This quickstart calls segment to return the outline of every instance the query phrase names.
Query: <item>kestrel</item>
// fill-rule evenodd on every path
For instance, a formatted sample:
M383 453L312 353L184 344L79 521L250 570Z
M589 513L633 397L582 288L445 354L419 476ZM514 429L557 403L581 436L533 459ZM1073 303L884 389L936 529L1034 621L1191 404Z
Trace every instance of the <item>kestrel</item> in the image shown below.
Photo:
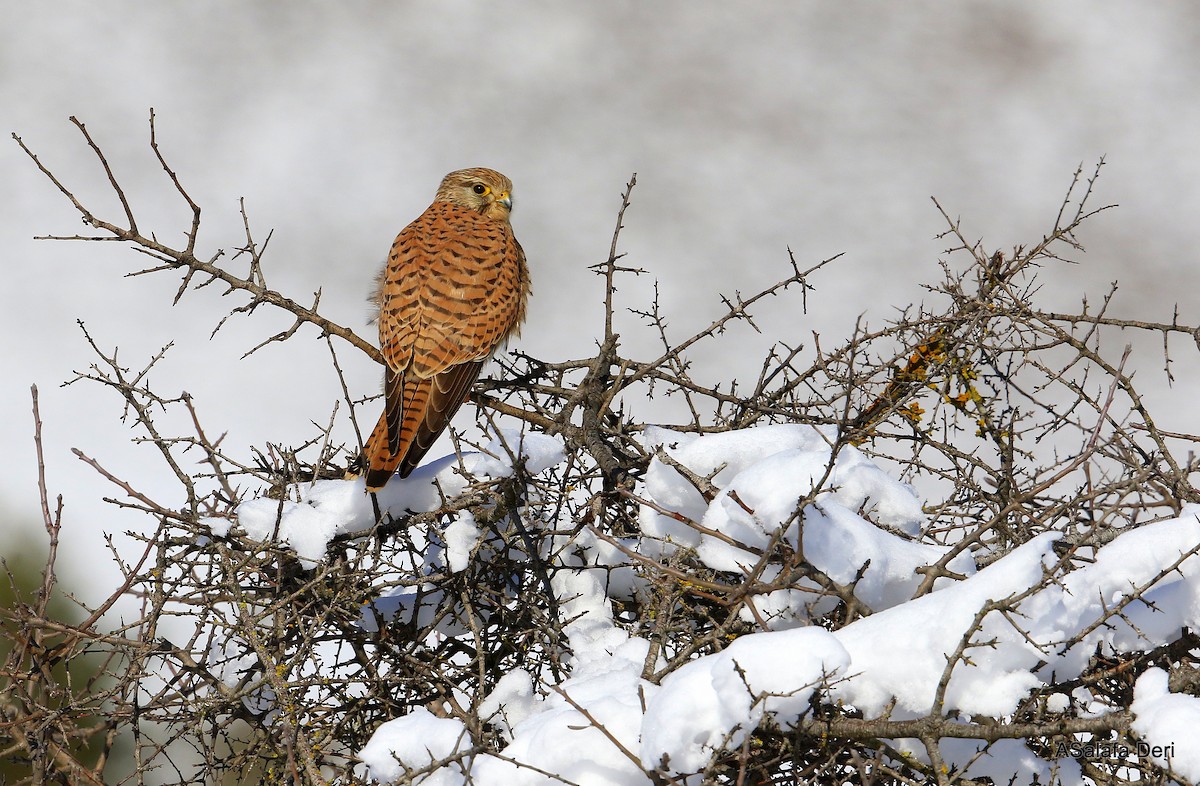
M381 350L386 361L384 410L366 445L366 485L369 492L381 489L396 471L405 478L418 464L464 401L485 362L507 338L517 332L525 314L530 282L523 251L510 226L512 182L504 175L484 167L455 171L445 176L429 209L400 232L392 246L375 295Z

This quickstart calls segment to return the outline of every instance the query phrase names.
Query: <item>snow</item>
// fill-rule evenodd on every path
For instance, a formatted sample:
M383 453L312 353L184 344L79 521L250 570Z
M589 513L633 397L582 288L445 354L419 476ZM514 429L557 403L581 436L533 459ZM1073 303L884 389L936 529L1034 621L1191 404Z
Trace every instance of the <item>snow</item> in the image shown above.
M1074 758L1064 757L1048 762L1039 758L1020 740L999 740L990 744L968 739L946 739L940 743L939 748L943 759L966 768L971 778L978 779L989 777L994 784L1023 784L1050 783L1077 784L1083 782L1080 766ZM928 758L923 745L915 743L910 749L919 760L927 762Z
M471 474L481 474L493 477L510 477L513 473L514 458L524 458L526 472L535 475L566 460L565 448L561 439L538 433L525 432L521 429L498 427L495 431L496 436L484 450L482 454L476 454Z
M207 663L211 664L214 675L228 688L237 689L248 674L253 672L258 660L257 656L242 641L226 636L214 636L209 648ZM266 685L262 685L242 699L243 706L253 715L272 715L276 712L275 707L277 698L273 689ZM211 686L205 686L200 689L205 692L212 690Z
M1130 707L1135 717L1131 728L1144 744L1150 747L1148 754L1155 762L1170 769L1192 783L1200 782L1200 749L1195 745L1196 730L1200 728L1200 699L1191 696L1171 693L1168 689L1168 674L1160 668L1150 668L1140 676L1134 685L1134 701Z
M737 748L767 714L785 728L806 713L814 689L830 678L840 675L850 664L849 655L833 635L818 627L750 635L734 641L725 651L694 660L668 675L646 709L642 724L641 761L671 772L701 771L712 755L723 747Z
M292 486L283 500L264 497L244 501L236 509L237 524L253 540L278 542L293 548L304 567L311 568L323 560L331 542L336 536L365 534L374 526L374 509L362 478L351 481L323 480ZM500 429L481 453L466 453L460 461L452 455L421 465L407 478L394 478L375 495L381 511L396 518L411 512L426 512L439 508L446 498L460 494L467 486L466 476L500 478L512 476L514 458L524 459L526 472L537 474L565 459L562 440L541 434L524 433L516 429ZM461 570L474 543L469 543L473 521L461 520L449 528L451 570ZM230 522L220 519L208 519L211 533L219 537L227 533Z
M470 739L461 721L436 717L426 709L420 708L405 716L381 724L358 755L367 768L371 779L387 783L395 782L410 771L419 771L442 759L447 759L470 744ZM413 780L426 786L446 786L463 783L461 765L452 765Z
M703 562L715 570L745 572L759 560L757 556L780 531L788 545L798 547L801 518L795 515L798 502L812 497L803 514L803 556L833 581L849 586L863 572L853 591L870 609L883 609L909 599L924 577L914 569L937 562L949 549L913 541L925 522L920 501L911 487L894 480L852 446L842 447L834 464L831 433L801 425L776 425L701 437L673 439L664 429L655 430L649 437L674 460L704 477L719 469L712 480L723 487L709 506L680 473L656 456L647 472L645 497L649 503L641 512L641 528L648 541L641 551L657 555L681 547L695 549ZM827 612L835 605L831 598L809 607L820 586L803 578L762 598L753 614L747 609L746 620L767 619L774 628L792 625ZM950 561L947 569L960 574L973 574L975 565L965 552ZM767 582L776 578L777 569L765 565L762 575ZM702 525L695 528L664 511L671 511Z
M528 784L554 781L615 786L651 783L654 777L693 785L721 749L736 748L767 720L786 730L809 716L813 700L853 707L866 719L942 716L1009 718L1034 690L1081 676L1093 655L1148 651L1175 640L1183 628L1200 628L1200 506L1186 508L1175 518L1133 528L1068 565L1060 561L1053 532L1035 537L978 571L968 550L946 561L947 572L922 594L923 568L945 559L950 548L928 538L920 497L851 445L835 449L830 431L796 425L774 425L700 437L651 428L643 437L655 455L633 493L640 502L640 534L617 541L573 522L528 522L555 528L557 567L549 573L568 643L559 681L518 668L507 673L474 709L505 741L497 754L480 753L463 724L422 709L381 724L359 756L370 779L393 784L439 760L453 759L413 781L432 784ZM669 667L644 631L614 619L612 600L642 597L654 561L685 550L713 570L756 577L762 586L739 612L752 631ZM287 500L253 499L237 508L237 525L254 538L286 544L310 565L322 561L331 537L364 533L373 515L361 481L324 481L288 490ZM364 610L361 624L369 629L400 614L429 623L441 597L436 576L486 558L482 529L471 514L460 511L442 525L408 531L420 551L412 565L395 566L391 581ZM436 509L444 497L466 488L470 476L508 477L518 453L530 473L545 472L564 459L562 442L545 436L507 431L481 453L433 461L406 480L393 479L378 500L392 514ZM1156 760L1192 781L1200 781L1200 748L1186 744L1200 724L1200 699L1168 691L1166 672L1151 668L1136 681L1132 732ZM939 753L954 772L998 782L1084 782L1074 758L1042 759L1017 740L945 739ZM864 614L832 632L812 622L837 604L811 575L798 570L800 557L859 601ZM1109 711L1084 686L1044 697L1051 712L1078 706L1083 716ZM923 743L892 739L894 748L927 762ZM790 546L797 562L780 561L775 544ZM684 474L708 479L707 499ZM443 626L437 635L461 634Z
M902 716L916 717L931 710L948 659L970 629L978 611L993 599L1001 599L1024 591L1042 580L1042 568L1051 553L1053 535L1043 535L1027 543L963 582L851 623L833 634L848 650L856 677L833 687L833 696L876 717L894 699ZM1037 664L1040 654L996 613L985 618L980 640L996 640L989 649L969 652L971 665L955 668L945 694L945 708L996 716L1010 713L1029 690L1041 683L1029 670ZM923 657L910 657L908 653L922 653Z
M534 695L534 684L532 675L523 669L516 669L502 676L490 694L480 703L478 710L481 718L499 729L510 743L513 738L513 727L536 712L537 704Z
M451 572L460 572L466 568L472 552L479 541L481 534L475 522L474 516L468 511L463 511L455 516L454 521L445 528L443 535L445 541L447 566Z
M509 715L511 742L501 752L504 758L478 757L472 770L473 782L521 785L547 782L538 770L556 773L570 782L582 784L649 783L634 755L642 732L643 704L658 688L641 677L649 649L647 640L631 636L614 624L600 579L593 570L576 573L558 572L552 582L565 619L575 618L565 627L572 653L568 661L572 675L540 696L526 690L523 682L500 683L484 703Z

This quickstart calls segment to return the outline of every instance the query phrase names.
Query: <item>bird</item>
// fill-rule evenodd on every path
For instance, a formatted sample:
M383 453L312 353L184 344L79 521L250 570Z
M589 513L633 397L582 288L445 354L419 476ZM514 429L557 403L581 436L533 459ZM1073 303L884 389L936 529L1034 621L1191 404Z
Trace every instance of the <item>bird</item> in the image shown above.
M365 446L365 484L368 492L379 491L397 473L406 478L416 467L464 401L485 363L509 338L517 335L525 316L530 280L523 250L510 225L513 186L508 177L491 169L477 167L453 171L443 178L431 205L396 236L386 263L377 278L373 301L377 305L380 348L385 361L384 409Z

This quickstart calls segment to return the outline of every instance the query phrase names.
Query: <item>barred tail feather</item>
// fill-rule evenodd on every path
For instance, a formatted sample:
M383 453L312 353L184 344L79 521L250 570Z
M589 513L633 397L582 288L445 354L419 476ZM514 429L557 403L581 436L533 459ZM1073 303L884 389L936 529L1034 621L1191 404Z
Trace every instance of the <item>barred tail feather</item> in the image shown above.
M372 492L379 491L392 476L400 460L389 450L386 411L378 421L367 442L365 449L367 470L365 475L367 490Z
M379 491L397 471L401 478L406 477L415 469L448 424L467 396L483 365L483 361L473 361L453 366L430 379L410 378L388 371L385 380L385 408L366 445L366 484L368 491Z

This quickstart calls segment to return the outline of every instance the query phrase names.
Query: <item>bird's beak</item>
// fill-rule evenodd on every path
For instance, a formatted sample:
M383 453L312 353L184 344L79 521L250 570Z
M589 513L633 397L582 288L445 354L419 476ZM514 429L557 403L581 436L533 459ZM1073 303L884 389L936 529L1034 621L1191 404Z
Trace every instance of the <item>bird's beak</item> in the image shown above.
M499 203L504 205L507 209L512 210L512 200L510 195L507 191L500 194L497 200Z

